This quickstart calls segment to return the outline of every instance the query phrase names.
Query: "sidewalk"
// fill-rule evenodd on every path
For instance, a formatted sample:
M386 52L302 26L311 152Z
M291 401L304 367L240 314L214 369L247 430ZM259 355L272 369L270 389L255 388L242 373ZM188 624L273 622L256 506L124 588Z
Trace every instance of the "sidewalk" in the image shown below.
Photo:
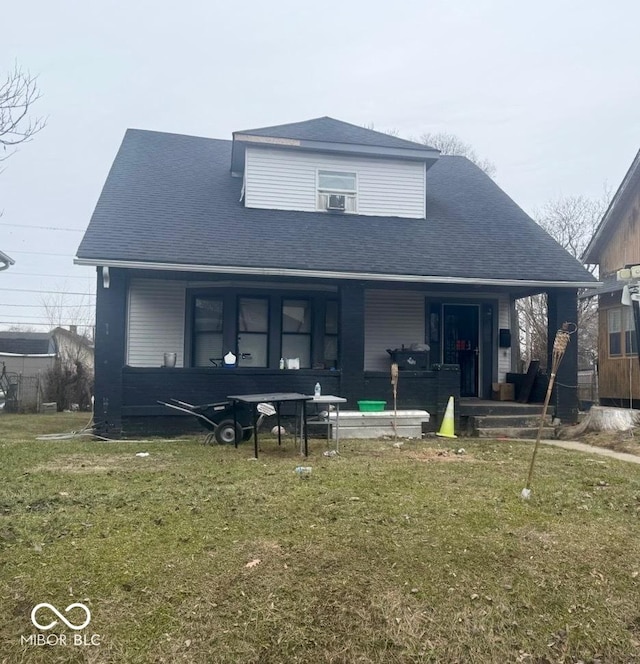
M619 452L605 448L585 444L574 441L556 440L545 439L540 441L543 444L562 448L573 451L585 452L591 454L606 456L617 460L640 464L640 457L629 453Z

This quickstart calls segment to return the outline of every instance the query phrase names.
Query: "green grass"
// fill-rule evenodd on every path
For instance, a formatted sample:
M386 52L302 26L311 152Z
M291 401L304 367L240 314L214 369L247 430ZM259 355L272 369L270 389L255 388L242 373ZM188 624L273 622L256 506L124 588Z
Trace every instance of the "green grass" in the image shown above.
M293 468L301 462L290 441L279 450L275 440L265 439L259 461L250 461L252 447L204 447L198 437L170 441L102 443L87 440L35 441L36 434L82 428L86 415L2 416L0 423L0 662L132 662L388 663L415 662L639 662L640 482L637 466L543 446L539 453L531 502L519 500L531 453L531 444L475 440L407 442L401 450L384 441L343 441L340 457L324 458L325 441L313 441L308 462L314 469L309 480L299 479ZM74 602L85 602L93 614L85 634L100 634L100 646L23 646L19 637L36 632L29 619L32 606L45 601L61 609ZM454 445L467 449L463 457L453 453ZM149 451L149 458L136 458L137 451Z

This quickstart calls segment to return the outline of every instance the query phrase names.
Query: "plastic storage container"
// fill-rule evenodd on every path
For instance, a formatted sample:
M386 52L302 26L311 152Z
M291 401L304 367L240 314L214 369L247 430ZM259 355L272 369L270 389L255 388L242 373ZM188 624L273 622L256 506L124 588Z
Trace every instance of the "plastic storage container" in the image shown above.
M387 402L385 401L380 401L362 400L357 402L360 412L379 412L384 410Z

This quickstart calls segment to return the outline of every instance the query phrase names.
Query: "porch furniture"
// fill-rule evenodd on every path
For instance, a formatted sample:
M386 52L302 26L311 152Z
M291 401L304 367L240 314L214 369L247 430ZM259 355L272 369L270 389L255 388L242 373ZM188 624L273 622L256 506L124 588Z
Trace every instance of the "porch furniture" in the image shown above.
M404 347L400 349L386 349L386 352L390 355L391 361L397 363L399 370L427 370L429 367L429 348L421 350L412 350Z
M296 419L300 416L301 426L301 435L304 441L304 457L308 456L308 440L307 411L306 404L315 398L311 395L306 395L298 393L264 393L260 394L230 395L226 397L233 404L234 422L236 421L238 404L245 404L251 406L254 428L254 452L255 458L258 458L258 447L257 404L262 402L273 403L276 409L278 434L278 444L281 445L280 413L282 403L292 403L295 408L295 415Z
M342 403L346 403L348 399L333 395L323 395L319 396L314 396L309 403L319 404L325 404L329 406L335 405L335 431L334 435L336 443L335 450L339 453L339 427L340 405ZM327 440L330 440L332 427L331 426L331 413L330 411L327 420Z

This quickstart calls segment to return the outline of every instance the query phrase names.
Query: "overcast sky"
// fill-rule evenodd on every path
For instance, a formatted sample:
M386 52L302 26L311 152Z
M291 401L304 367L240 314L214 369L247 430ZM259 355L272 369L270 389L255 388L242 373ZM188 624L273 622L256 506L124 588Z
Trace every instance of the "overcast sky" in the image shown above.
M43 321L42 299L48 290L56 302L62 293L94 293L93 270L74 266L72 261L126 127L131 127L228 139L232 131L297 121L325 115L382 130L395 129L408 139L426 132L448 131L456 134L497 166L497 183L529 213L549 199L567 195L601 196L606 182L615 191L640 146L640 104L638 31L640 3L629 0L614 2L543 0L527 4L505 0L337 1L318 3L288 0L230 2L181 0L178 4L135 0L126 2L33 0L3 8L0 44L0 73L10 70L15 62L38 77L42 96L33 112L48 118L46 128L7 162L0 176L0 249L16 259L16 265L0 274L0 330L12 323L33 324ZM66 303L88 305L94 300L68 294ZM65 323L80 316L73 308L65 311Z

